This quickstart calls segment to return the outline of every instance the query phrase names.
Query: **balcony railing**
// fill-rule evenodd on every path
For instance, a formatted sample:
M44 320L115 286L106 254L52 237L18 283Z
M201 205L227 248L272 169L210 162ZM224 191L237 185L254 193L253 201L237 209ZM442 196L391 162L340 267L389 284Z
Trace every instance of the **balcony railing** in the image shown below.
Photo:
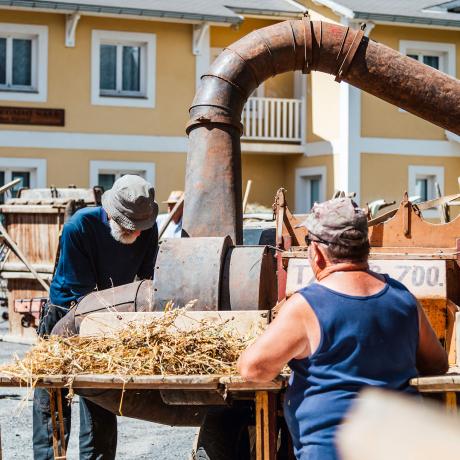
M304 101L300 99L274 98L262 97L250 97L245 105L242 116L243 130L243 139L250 140L284 142L301 142L303 137L304 115Z

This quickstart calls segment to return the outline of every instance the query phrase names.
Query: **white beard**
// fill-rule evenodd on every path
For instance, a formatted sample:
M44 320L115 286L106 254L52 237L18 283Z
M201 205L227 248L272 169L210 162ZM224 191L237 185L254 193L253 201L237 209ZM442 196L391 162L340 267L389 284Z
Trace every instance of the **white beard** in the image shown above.
M134 243L138 236L137 234L134 234L126 230L118 224L111 218L109 221L110 228L110 232L113 238L120 243L128 245Z

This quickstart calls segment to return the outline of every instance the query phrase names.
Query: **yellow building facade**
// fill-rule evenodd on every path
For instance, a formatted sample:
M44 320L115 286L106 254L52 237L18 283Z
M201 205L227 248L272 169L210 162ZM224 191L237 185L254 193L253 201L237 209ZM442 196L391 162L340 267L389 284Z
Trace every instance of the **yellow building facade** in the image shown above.
M124 172L139 173L155 185L158 201L165 200L170 191L184 187L187 140L185 133L188 111L201 76L222 49L253 30L285 19L299 17L307 7L312 17L358 27L360 22L368 22L369 37L458 77L460 73L460 25L425 25L354 18L354 12L340 2L320 1L279 1L279 10L263 11L263 0L254 8L239 6L219 14L209 11L177 13L105 9L87 11L88 2L82 0L80 9L72 11L70 1L68 9L47 9L52 2L39 2L33 10L16 1L0 6L0 106L10 118L0 117L0 183L19 176L23 186L38 187L74 185L88 187L100 184L107 187ZM266 81L250 98L243 114L242 160L244 185L249 178L253 180L250 201L270 206L277 188L287 187L289 203L298 212L306 212L314 201L329 198L336 189L355 191L361 204L379 199L399 200L404 191L432 199L437 183L445 194L458 192L457 178L460 174L460 138L344 83L337 84L331 76L318 73L306 76L298 72L290 72ZM58 124L16 123L14 109L63 109L64 123ZM273 123L263 118L266 113L273 114Z

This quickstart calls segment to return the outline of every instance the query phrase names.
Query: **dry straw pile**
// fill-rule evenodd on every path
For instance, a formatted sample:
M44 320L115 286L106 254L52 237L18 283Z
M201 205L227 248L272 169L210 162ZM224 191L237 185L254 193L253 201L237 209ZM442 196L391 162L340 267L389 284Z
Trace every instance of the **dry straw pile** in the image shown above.
M31 349L22 360L16 359L14 363L0 368L0 372L29 381L45 375L60 375L73 376L87 374L113 374L127 376L154 375L207 375L211 374L224 375L236 374L236 360L253 338L241 336L225 323L217 323L206 320L199 321L194 327L192 332L176 328L174 324L179 315L188 315L184 309L173 309L147 323L134 323L110 336L93 338L76 336L67 338L53 335L47 339L40 339L36 346Z

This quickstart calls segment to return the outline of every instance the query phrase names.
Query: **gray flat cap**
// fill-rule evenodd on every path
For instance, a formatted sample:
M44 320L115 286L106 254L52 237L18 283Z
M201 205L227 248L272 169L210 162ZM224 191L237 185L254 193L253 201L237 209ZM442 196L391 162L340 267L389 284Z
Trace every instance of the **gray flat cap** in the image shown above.
M102 206L111 218L122 227L128 230L145 230L154 226L158 213L158 205L155 201L155 195L154 188L144 179L136 175L125 175L114 182L113 187L102 195Z
M359 246L365 243L368 239L368 234L367 215L354 201L349 198L336 198L320 203L315 203L311 211L303 222L296 227L305 226L309 233L327 242L345 246ZM344 232L352 229L357 231L356 239L345 238L343 235Z

